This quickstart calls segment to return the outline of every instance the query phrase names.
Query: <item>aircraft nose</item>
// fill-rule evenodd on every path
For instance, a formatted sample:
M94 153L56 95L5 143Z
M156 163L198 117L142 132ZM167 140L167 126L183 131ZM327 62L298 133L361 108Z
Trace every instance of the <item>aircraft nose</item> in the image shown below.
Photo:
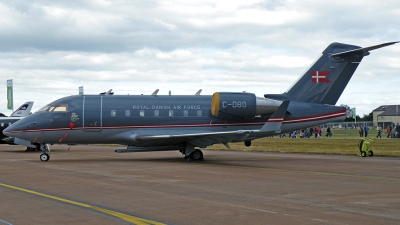
M23 130L19 124L16 124L19 122L17 122L15 123L10 126L9 126L3 130L3 134L10 137L17 137L21 132L21 130Z
M11 136L12 132L16 130L12 127L14 126L12 125L10 126L9 126L3 130L3 134L7 136Z

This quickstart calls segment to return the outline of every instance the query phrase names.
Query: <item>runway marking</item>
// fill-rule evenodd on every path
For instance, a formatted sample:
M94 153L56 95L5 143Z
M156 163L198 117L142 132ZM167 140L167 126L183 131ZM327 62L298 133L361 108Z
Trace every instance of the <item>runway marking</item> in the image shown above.
M1 222L8 225L12 225L12 224L0 219L0 223Z
M93 210L116 217L128 222L138 225L164 225L166 224L162 223L142 218L111 210L83 203L54 196L22 188L15 186L2 183L0 183L0 186L27 193L43 197L72 205L81 207ZM4 221L0 220L0 222L4 222L9 225L12 225Z
M314 171L299 170L291 169L293 170L287 169L266 168L260 167L245 166L235 165L231 165L213 164L207 161L202 163L214 166L224 166L238 168L253 169L269 171L286 172L290 172L306 174L320 175L337 176L341 177L360 178L378 180L393 181L400 182L400 178L384 177L373 176L367 175L363 175L349 174L332 172Z

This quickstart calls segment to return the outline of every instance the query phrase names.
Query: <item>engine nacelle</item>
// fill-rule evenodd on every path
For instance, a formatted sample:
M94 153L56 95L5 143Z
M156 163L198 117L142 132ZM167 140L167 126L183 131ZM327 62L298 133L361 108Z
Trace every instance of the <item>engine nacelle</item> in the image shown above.
M282 102L276 100L264 98L257 97L252 93L241 92L237 93L221 92L214 92L212 99L211 108L211 112L213 116L228 119L248 119L263 115L268 114L275 112Z

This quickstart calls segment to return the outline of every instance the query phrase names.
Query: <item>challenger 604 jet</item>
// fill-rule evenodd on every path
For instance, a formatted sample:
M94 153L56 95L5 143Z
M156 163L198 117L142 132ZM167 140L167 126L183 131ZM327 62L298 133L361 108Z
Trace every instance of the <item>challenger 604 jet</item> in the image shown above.
M28 146L38 146L43 152L39 158L43 161L49 160L50 154L49 144L119 144L128 146L123 149L117 149L116 152L130 152L175 150L181 152L188 160L203 160L203 154L200 148L222 143L228 147L230 142L243 142L247 147L255 139L302 129L346 118L346 108L335 106L339 98L364 56L370 55L370 51L397 43L390 42L365 48L357 46L339 43L332 43L323 51L320 57L292 87L282 94L266 94L262 97L258 97L251 93L243 92L215 92L212 96L194 95L159 95L155 92L151 95L114 95L109 92L98 95L83 95L64 97L49 104L28 117L15 123L4 131L5 135L13 137L20 143L24 142Z

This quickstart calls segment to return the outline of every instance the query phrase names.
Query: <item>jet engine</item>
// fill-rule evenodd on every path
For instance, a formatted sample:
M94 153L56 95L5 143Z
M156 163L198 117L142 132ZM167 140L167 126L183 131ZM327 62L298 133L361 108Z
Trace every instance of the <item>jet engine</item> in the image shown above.
M250 119L259 116L275 112L282 102L276 100L265 98L257 97L252 93L241 92L237 93L232 92L215 92L213 95L211 105L211 112L213 116L226 119Z

